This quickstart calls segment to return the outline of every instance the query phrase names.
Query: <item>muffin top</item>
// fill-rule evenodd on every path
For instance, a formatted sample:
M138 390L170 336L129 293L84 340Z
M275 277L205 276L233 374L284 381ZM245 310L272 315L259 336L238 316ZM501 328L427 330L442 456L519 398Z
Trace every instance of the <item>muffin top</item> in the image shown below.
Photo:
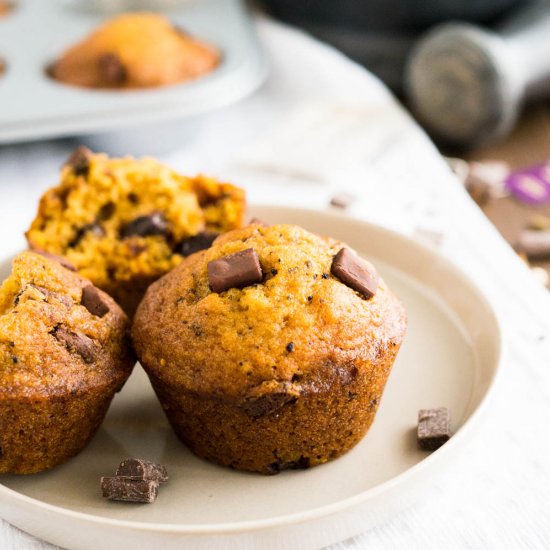
M282 384L285 393L324 390L336 376L346 376L355 363L363 369L389 347L399 345L404 335L406 319L403 307L380 278L373 297L353 289L331 273L334 258L345 245L334 240L322 238L296 226L288 225L265 226L255 223L218 237L211 248L188 257L180 265L149 288L137 312L132 333L138 355L149 371L162 380L200 394L240 398L264 392L274 393ZM248 263L250 284L224 290L218 287L216 271L228 280L227 266L210 262L238 254L238 261ZM361 265L375 277L374 267L353 255ZM259 277L251 259L257 255L261 269Z
M163 15L151 13L131 13L118 16L106 22L82 41L68 49L49 69L50 76L65 83L83 87L100 88L150 88L187 81L212 71L220 63L220 54L215 48L190 36L181 29L173 26Z
M14 259L12 273L0 287L0 398L17 397L39 398L74 393L97 386L111 385L115 389L125 381L135 362L129 346L127 317L109 296L75 273L64 267L55 260L32 252L23 252Z
M191 178L183 176L152 159L112 158L81 148L75 152L62 171L60 184L46 192L41 199L38 213L26 235L31 248L65 256L83 275L108 292L119 281L128 281L136 277L155 278L165 273L180 262L183 257L201 246L202 241L212 240L216 234L242 225L245 205L244 192L235 186L201 175Z

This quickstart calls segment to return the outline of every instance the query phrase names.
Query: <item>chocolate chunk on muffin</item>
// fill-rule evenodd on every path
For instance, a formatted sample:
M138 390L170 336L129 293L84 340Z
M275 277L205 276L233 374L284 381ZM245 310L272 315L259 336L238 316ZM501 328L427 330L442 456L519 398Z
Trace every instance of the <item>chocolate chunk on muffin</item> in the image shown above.
M135 361L128 339L129 320L113 299L77 274L65 268L56 261L32 252L23 252L14 259L12 273L0 286L0 473L29 474L52 468L74 456L84 448L102 422L114 394L119 391L130 374Z
M175 432L197 455L226 466L269 474L319 465L342 455L360 441L372 423L388 376L407 328L404 308L373 267L340 242L322 238L290 224L267 226L256 223L218 237L211 247L189 257L149 288L135 316L132 333L136 351Z
M123 89L159 87L191 80L213 71L220 62L220 54L216 48L189 35L173 25L162 15L151 13L129 13L120 15L106 22L82 41L68 49L60 58L48 67L48 75L57 80L70 85L92 88Z
M235 186L200 175L192 178L183 176L152 159L136 160L132 158L112 159L102 154L95 154L84 148L79 148L70 158L62 172L60 184L46 192L41 200L38 213L26 235L31 248L62 256L84 276L114 297L128 314L132 315L148 285L177 265L184 257L209 246L218 234L242 226L245 204L244 192Z

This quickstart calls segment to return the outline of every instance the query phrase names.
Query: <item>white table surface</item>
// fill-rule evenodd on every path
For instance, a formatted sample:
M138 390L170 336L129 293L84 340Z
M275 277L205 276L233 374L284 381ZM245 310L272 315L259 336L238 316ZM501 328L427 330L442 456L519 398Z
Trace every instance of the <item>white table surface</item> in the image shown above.
M547 420L550 416L550 298L461 188L429 140L374 77L335 51L294 30L261 19L257 24L271 63L271 77L258 93L237 105L206 117L198 133L175 151L160 157L185 173L204 171L246 186L251 202L268 202L326 209L329 198L339 191L352 191L360 197L348 214L380 223L410 235L435 231L442 235L441 252L455 261L476 280L495 306L505 330L507 355L490 412L475 442L429 488L427 498L366 533L332 548L483 549L537 549L550 547L550 438ZM25 246L22 235L35 213L37 199L45 189L56 182L58 170L75 143L51 142L0 148L0 255L11 253ZM0 524L0 550L52 549L52 545L36 540L4 522Z

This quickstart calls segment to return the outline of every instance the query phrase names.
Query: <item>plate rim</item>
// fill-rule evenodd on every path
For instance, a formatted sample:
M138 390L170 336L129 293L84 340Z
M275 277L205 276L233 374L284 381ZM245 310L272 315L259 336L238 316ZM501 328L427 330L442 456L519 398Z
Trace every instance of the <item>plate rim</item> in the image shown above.
M253 211L266 209L291 213L298 219L313 215L324 217L333 222L347 221L358 224L366 228L372 228L390 238L404 241L413 247L432 257L462 278L483 304L493 320L496 338L495 347L496 352L495 366L488 382L487 388L479 403L464 423L443 446L419 462L397 475L371 488L333 503L327 504L299 512L262 519L211 524L153 523L109 518L54 505L21 493L4 485L0 475L0 498L7 497L34 507L37 511L42 510L54 513L65 518L72 518L94 524L135 531L174 535L228 535L249 532L256 532L291 525L298 525L341 513L391 491L398 485L411 482L425 470L435 465L440 465L446 457L456 452L456 448L472 434L484 415L493 396L502 372L502 366L506 351L503 335L503 327L491 301L476 282L459 266L435 248L404 234L376 223L341 212L326 211L310 208L299 208L291 206L262 203L254 203L249 206ZM9 255L1 261L9 260Z

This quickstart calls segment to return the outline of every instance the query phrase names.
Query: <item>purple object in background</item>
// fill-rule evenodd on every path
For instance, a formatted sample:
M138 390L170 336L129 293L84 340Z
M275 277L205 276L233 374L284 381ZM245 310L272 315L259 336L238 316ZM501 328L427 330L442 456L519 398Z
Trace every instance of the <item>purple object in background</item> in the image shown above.
M505 181L505 187L513 196L522 202L534 205L550 202L550 162L511 172Z

